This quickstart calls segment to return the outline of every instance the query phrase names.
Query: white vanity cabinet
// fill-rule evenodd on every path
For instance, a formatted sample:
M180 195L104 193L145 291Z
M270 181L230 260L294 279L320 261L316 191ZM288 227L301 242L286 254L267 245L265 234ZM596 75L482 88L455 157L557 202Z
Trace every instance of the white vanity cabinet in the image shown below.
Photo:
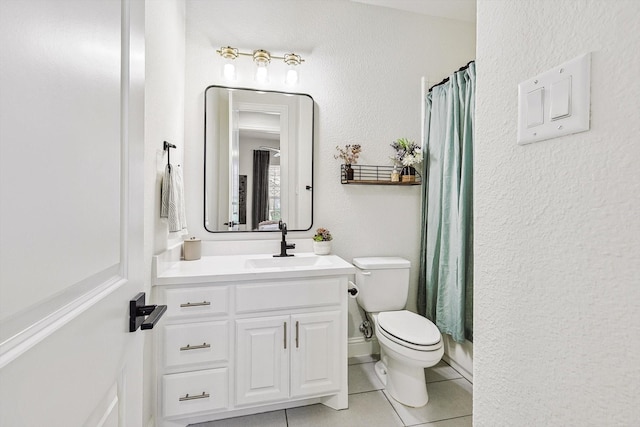
M305 275L304 271L279 278L267 275L242 275L237 278L217 277L207 282L201 277L190 280L161 277L154 287L155 303L167 304L167 315L156 331L157 410L156 426L181 427L194 423L317 403L322 403L335 409L346 409L348 404L347 375L347 289L349 268L345 267L338 274L329 272L325 275Z

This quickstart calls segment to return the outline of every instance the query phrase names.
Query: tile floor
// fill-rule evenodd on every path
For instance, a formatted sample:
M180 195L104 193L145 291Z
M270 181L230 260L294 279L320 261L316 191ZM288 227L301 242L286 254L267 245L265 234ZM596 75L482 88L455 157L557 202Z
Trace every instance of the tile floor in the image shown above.
M349 360L349 406L347 410L336 411L320 404L192 425L191 427L390 427L394 426L431 427L472 427L472 384L442 360L438 365L425 370L430 400L428 404L421 408L409 408L397 403L394 399L387 395L374 372L374 361L370 358L353 359Z

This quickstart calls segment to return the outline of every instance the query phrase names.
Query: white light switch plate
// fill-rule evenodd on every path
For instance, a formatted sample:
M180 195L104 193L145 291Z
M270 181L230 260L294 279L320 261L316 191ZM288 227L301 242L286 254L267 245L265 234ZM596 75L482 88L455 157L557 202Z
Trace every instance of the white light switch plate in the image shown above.
M518 144L525 144L589 130L590 116L590 71L591 53L586 53L518 85ZM564 101L567 94L553 93L553 89L567 91L567 85L561 83L570 77L568 105L561 105L561 110L568 109L568 115L553 119L551 117L551 101L556 102L556 109L558 101ZM532 119L529 115L539 116L539 106L533 111L529 111L532 106L530 93L539 89L543 90L542 98L543 102L542 108L543 112L542 122L536 117ZM553 115L559 115L555 111Z

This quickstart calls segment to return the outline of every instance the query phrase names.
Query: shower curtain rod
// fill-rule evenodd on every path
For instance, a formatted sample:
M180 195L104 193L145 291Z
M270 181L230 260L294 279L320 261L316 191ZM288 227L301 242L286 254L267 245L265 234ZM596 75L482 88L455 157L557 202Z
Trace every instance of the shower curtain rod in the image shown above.
M431 90L437 86L444 84L449 81L449 77L447 77L440 82L432 86L428 89L427 93L433 91ZM458 69L456 72L462 71L468 68L471 63L475 62L475 60L471 60L464 66Z

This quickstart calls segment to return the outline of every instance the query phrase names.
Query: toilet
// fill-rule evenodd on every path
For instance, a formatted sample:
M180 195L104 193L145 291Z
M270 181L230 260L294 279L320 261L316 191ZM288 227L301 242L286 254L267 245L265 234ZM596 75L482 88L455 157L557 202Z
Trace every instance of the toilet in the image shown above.
M404 310L408 296L410 264L408 260L397 257L362 257L353 259L353 264L357 267L356 282L359 292L356 297L358 304L373 320L376 335L380 345L381 359L375 366L376 375L383 383L389 395L401 404L412 407L420 407L426 405L428 398L424 369L435 365L441 360L444 351L441 333L431 321L415 313Z

